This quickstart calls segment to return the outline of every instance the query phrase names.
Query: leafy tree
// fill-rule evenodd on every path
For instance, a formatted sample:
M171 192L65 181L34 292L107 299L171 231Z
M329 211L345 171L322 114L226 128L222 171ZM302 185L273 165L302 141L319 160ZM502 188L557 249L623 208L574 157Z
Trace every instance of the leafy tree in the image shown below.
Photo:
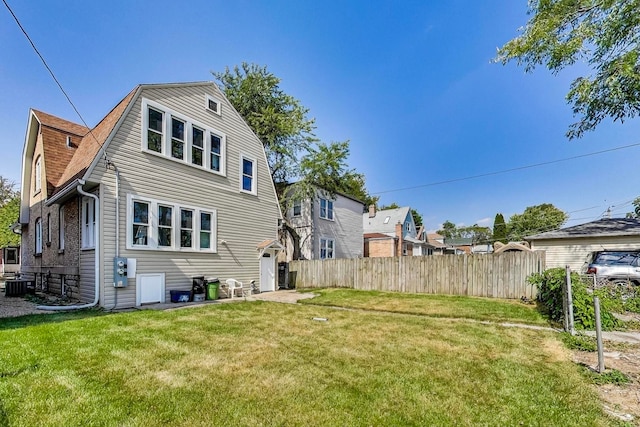
M227 67L223 73L213 72L227 98L264 145L270 169L274 183L286 183L298 176L298 155L306 152L316 139L313 133L315 120L307 118L308 110L295 98L283 92L279 86L280 80L264 67L243 62L240 67L236 66L232 71Z
M446 220L442 225L441 229L437 231L437 233L448 239L460 237L459 232L456 225L450 221Z
M415 224L417 228L418 228L423 225L423 219L421 214L416 210L412 208L411 211L412 216Z
M281 206L285 210L296 200L308 199L313 200L317 198L316 189L320 188L327 195L332 196L336 193L343 193L362 200L366 203L376 203L378 198L370 196L366 190L364 176L347 167L346 161L349 154L349 141L326 144L319 142L313 133L315 121L307 117L308 111L298 100L282 91L279 86L280 80L263 66L243 62L240 67L236 66L232 71L227 67L223 73L213 72L227 98L264 145L268 163ZM298 259L300 254L300 238L295 229L286 223L282 226L292 239L294 248L294 259Z
M622 122L627 118L634 118L640 111L640 0L529 0L529 13L531 17L519 36L508 42L499 49L495 60L504 64L514 60L528 72L543 64L554 74L579 61L587 63L594 74L575 78L566 97L572 105L574 115L580 116L579 121L571 125L566 135L571 139L581 137L585 131L592 131L606 116Z
M628 218L632 218L636 219L640 218L640 197L638 197L634 199L632 203L634 207L634 211L632 212L627 213L626 216Z
M501 213L497 213L494 220L493 231L493 241L499 241L503 243L508 243L507 234L507 229L505 221L503 216Z
M20 202L20 197L19 193L15 193L13 197L0 206L0 248L8 246L18 246L20 243L20 236L14 233L10 228L13 223L17 222L19 218Z
M15 182L1 176L0 177L0 207L4 206L4 205L10 201L18 194L15 189L16 185Z
M554 206L553 204L541 204L539 205L527 207L522 214L515 214L510 217L507 227L508 231L508 240L513 241L523 240L527 236L542 232L554 230L562 226L568 218L567 214Z
M475 224L471 226L462 227L458 228L459 237L464 238L471 238L474 244L483 243L489 243L492 239L492 233L490 228L481 226Z

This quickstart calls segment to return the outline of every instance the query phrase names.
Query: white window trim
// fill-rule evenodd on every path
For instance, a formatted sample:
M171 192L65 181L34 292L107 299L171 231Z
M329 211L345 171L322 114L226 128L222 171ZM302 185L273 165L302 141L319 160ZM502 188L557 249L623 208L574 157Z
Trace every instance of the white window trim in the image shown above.
M222 104L218 99L209 95L210 94L205 94L205 109L219 116L221 116L221 112ZM211 101L217 104L217 111L210 109L209 106L210 101Z
M217 212L215 209L184 205L174 202L170 202L131 194L127 194L126 239L126 248L129 250L144 250L178 252L213 253L217 253ZM133 206L134 202L149 203L149 219L147 235L147 245L133 245ZM172 245L165 247L158 245L158 205L172 207ZM192 247L182 248L180 239L181 225L180 210L193 210ZM211 229L206 231L210 232L210 239L211 247L200 249L200 213L206 213L211 215Z
M42 231L42 218L40 217L36 219L35 224L35 254L42 254L43 250Z
M35 171L34 176L35 174L34 180L35 178L34 187L34 194L36 194L40 193L42 185L42 157L43 156L39 155L36 160L35 165Z
M319 258L322 259L335 259L336 246L335 245L335 239L327 238L320 238L320 245ZM328 244L330 241L332 244L331 252L331 256L329 257L322 258L322 254L323 246L325 246L324 249L325 249L325 253L328 252L329 245Z
M240 155L239 170L239 186L240 192L255 195L257 194L257 162L255 158L243 154ZM253 173L252 178L252 185L250 191L243 189L243 177L244 175L243 170L243 166L244 160L251 161L253 165L252 172Z
M142 117L141 148L143 152L198 169L203 170L216 175L226 176L227 163L226 142L227 138L225 133L203 124L160 104L144 98L142 100ZM161 152L149 150L147 146L148 114L148 108L152 108L163 113L163 128ZM175 118L185 123L185 132L184 159L179 159L171 156L171 141L172 131L171 126L172 118ZM202 166L192 163L192 148L193 134L192 130L194 126L204 131L203 162ZM219 172L211 168L209 154L211 151L211 133L221 138L220 169Z
M95 221L97 213L95 211L95 198L85 196L82 200L81 225L81 249L95 249L95 235L96 231L95 226ZM89 222L84 222L87 218L87 212L89 215Z
M320 198L318 204L319 202L319 218L324 219L330 221L334 221L335 219L334 206L334 202L331 200L323 198ZM325 216L322 215L322 203L323 199L326 203ZM331 212L331 214L329 217L329 212ZM331 207L329 210L329 206Z

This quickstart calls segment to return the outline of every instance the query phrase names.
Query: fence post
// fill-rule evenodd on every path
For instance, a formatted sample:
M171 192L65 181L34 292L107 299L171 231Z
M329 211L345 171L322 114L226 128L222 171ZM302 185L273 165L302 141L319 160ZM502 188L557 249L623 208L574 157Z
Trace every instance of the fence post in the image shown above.
M567 265L565 270L566 272L566 294L567 308L566 312L567 318L566 327L566 331L570 332L571 335L575 335L574 321L573 314L572 290L571 275L571 270L569 265Z
M600 310L600 304L599 297L595 296L594 299L595 316L596 330L597 343L598 357L598 372L602 374L605 371L603 350L602 335L601 323Z

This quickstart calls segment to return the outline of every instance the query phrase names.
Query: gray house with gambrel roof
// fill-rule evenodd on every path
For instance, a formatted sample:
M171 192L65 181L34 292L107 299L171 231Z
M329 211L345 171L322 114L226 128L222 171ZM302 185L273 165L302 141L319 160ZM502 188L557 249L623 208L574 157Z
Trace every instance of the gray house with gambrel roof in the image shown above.
M546 264L547 268L570 266L573 271L581 271L586 264L591 253L596 251L609 250L626 250L635 249L640 250L640 219L620 218L609 218L534 235L526 238L531 244L532 250L546 250Z

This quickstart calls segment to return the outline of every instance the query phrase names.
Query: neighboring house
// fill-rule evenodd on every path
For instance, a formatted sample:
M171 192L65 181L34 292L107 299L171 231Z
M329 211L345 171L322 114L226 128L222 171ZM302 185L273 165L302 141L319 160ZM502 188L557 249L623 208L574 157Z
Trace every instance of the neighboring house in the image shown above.
M20 246L7 246L0 249L0 278L4 276L12 276L20 270Z
M168 300L170 290L190 290L194 276L233 278L245 282L252 280L264 291L275 289L276 277L275 255L281 247L276 239L280 212L262 144L213 82L138 85L92 129L36 110L30 110L23 155L20 223L22 227L22 272L36 277L37 285L54 293L74 292L72 296L110 308L123 308Z
M458 255L463 254L472 254L473 240L472 238L445 238L444 242L446 246L445 253L450 254L454 254Z
M335 194L331 196L318 188L315 200L295 200L286 213L288 223L297 233L300 239L300 259L310 259L357 258L362 256L363 246L362 215L365 206L361 201L344 194ZM288 234L285 236L286 242L286 261L291 261L294 257L293 242Z
M591 252L606 250L640 250L640 219L612 218L604 219L531 236L525 238L530 242L532 250L544 250L546 254L546 268L570 266L573 271L581 271L585 267Z
M422 232L420 240L412 215L410 207L406 207L376 211L375 205L371 205L367 213L362 214L362 220L364 235L364 257L416 256L428 255L434 247L427 243L426 234Z
M428 233L427 236L427 240L426 240L429 245L433 247L432 252L435 255L442 255L446 253L446 249L447 247L445 243L444 244L445 237L437 233Z

